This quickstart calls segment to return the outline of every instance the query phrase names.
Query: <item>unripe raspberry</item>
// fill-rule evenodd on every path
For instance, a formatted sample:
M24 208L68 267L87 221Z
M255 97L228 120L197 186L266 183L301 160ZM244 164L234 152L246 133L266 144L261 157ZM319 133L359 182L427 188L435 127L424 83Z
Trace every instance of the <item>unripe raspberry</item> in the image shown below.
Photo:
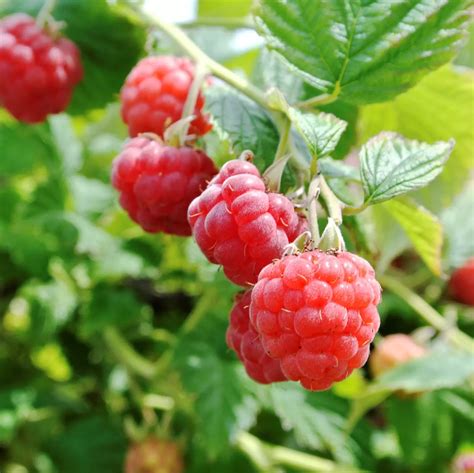
M384 337L374 350L369 360L370 370L374 376L378 376L387 371L394 368L399 365L424 356L426 354L426 350L415 342L410 336L403 334L394 334Z
M281 370L279 362L269 357L265 352L259 336L251 325L249 318L249 309L251 297L251 289L246 292L238 295L230 314L230 323L226 335L227 344L237 355L244 365L247 373L251 378L257 382L264 384L268 384L274 382L285 381L286 379Z
M257 168L251 163L240 160L233 160L226 163L204 192L192 202L189 208L188 217L196 241L205 255L211 262L222 265L226 276L236 284L245 286L256 282L258 274L263 267L274 259L280 257L285 246L297 237L302 228L302 224L291 203L286 197L280 194L268 192Z
M452 473L474 473L474 451L463 452L456 456L452 463L451 470Z
M289 255L268 265L260 272L258 280L252 291L250 310L250 320L260 337L267 354L280 362L283 373L288 379L300 382L306 389L318 391L328 389L335 382L343 380L355 369L364 365L368 357L371 343L380 325L379 315L376 307L380 300L381 288L374 275L374 271L366 260L348 252L324 252L315 250L295 255Z
M127 453L125 463L125 473L183 473L184 467L182 455L178 447L175 443L153 437L150 437L142 442L134 444L130 447Z
M212 160L202 151L187 147L177 148L165 145L159 141L142 136L130 140L120 155L114 160L112 174L112 184L120 193L120 203L132 219L140 225L146 232L163 232L171 234L186 236L191 234L191 230L187 220L187 210L190 203L206 186L208 182L217 171Z
M455 271L452 275L449 284L450 291L454 299L467 305L474 306L474 258L470 258L463 266Z
M171 124L181 119L183 110L194 75L194 66L188 59L170 56L146 57L134 67L128 76L121 90L122 118L128 126L130 137L145 132L153 132L162 137L166 128ZM199 93L193 114L196 118L190 123L189 134L201 136L207 133L212 127L207 116L201 112L204 105L204 96Z
M61 112L66 109L70 101L74 87L82 78L83 74L79 51L72 41L65 38L55 38L46 31L38 26L33 18L25 14L19 13L3 18L0 22L0 105L4 106L16 119L29 123L35 123L44 121L47 115Z

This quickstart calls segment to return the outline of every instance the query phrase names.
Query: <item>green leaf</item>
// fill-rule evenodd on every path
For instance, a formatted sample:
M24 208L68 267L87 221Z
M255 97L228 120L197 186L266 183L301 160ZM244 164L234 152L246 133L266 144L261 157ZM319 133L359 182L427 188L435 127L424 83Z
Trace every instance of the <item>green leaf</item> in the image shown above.
M33 343L43 343L47 341L62 327L69 321L77 305L77 296L69 286L60 281L51 281L43 284L31 281L19 290L18 297L25 302L29 318L28 337Z
M471 354L438 349L431 352L429 355L398 366L380 376L377 381L377 385L392 390L403 390L407 392L421 392L445 388L452 388L460 385L474 374L474 367Z
M343 430L346 413L346 405L344 401L335 397L330 393L308 393L293 383L279 383L263 389L262 396L269 399L270 405L280 419L285 429L291 428L299 445L303 447L320 450L327 450L341 463L349 465L354 463L354 440L347 438Z
M74 90L72 102L68 109L69 113L79 113L96 108L100 108L114 99L131 68L136 64L143 52L146 34L146 29L128 14L125 8L112 5L105 0L63 0L58 2L53 12L54 18L65 22L64 34L79 46L81 54L81 59L84 69L84 78ZM24 11L35 16L44 4L44 0L7 0L4 6L0 7L0 16L13 12Z
M173 360L186 391L194 395L195 400L194 409L198 424L197 433L200 442L211 457L217 457L227 449L230 442L240 430L247 430L254 422L258 408L258 404L252 392L253 383L245 373L240 362L236 362L234 354L226 347L225 334L228 324L228 315L230 311L234 289L227 285L217 286L214 281L211 288L207 289L193 310L184 326L176 347Z
M318 159L318 166L320 171L325 177L332 178L337 178L349 180L351 181L360 182L360 175L358 169L341 161L335 160L329 157L324 157L326 158Z
M436 216L423 207L419 205L413 200L405 197L406 198L398 198L384 203L383 206L394 218L403 229L417 252L431 271L436 275L440 276L442 272L441 261L441 252L443 241L443 228Z
M283 93L288 103L292 104L301 99L304 89L304 84L301 78L291 70L278 54L264 47L260 52L253 74L253 79L254 83L265 91L274 86Z
M269 47L274 49L296 68L304 79L323 93L340 93L342 100L353 103L367 103L387 100L414 85L423 75L447 62L455 55L463 37L469 16L469 0L455 0L448 2L428 2L421 0L397 1L389 4L381 0L366 2L356 0L349 2L337 2L333 0L296 0L285 2L278 0L260 0L256 9L257 25L267 41Z
M360 151L360 171L365 194L365 202L371 205L420 188L428 184L440 173L454 146L453 142L439 142L432 145L406 139L394 133L386 132L378 135L367 142Z
M339 119L333 115L322 112L317 114L311 113L304 113L291 107L288 112L288 116L296 128L301 134L305 140L310 152L313 157L323 157L329 154L335 149L338 142L347 125L345 121Z
M51 130L51 134L57 150L63 161L63 168L68 175L78 171L82 165L83 159L82 155L83 149L82 143L77 136L73 127L71 118L64 114L62 114L49 116L48 120Z
M143 317L148 311L146 306L139 302L133 292L123 288L116 288L103 285L99 285L94 288L91 300L81 308L81 331L85 337L99 333L107 327L111 325L117 327L126 327L130 325L135 321L143 321Z
M15 122L0 124L0 148L1 152L0 167L0 176L9 176L25 174L33 174L36 169L41 166L45 166L51 169L58 167L59 160L56 152L47 126L42 124L31 126Z
M93 217L99 215L112 207L115 197L112 187L96 179L90 179L80 175L75 175L70 177L69 183L75 206L75 210L80 214L87 217Z
M443 171L430 186L417 193L417 200L421 201L426 207L437 212L441 208L449 205L468 179L472 165L472 144L474 140L474 132L472 112L472 103L474 103L474 83L472 71L461 71L448 66L429 75L410 91L397 97L393 102L363 107L360 114L359 128L361 144L379 132L386 130L398 132L409 138L427 142L454 139L456 143L451 157L446 164Z
M183 351L177 355L177 361L182 380L187 391L195 394L195 413L198 419L198 434L211 457L217 457L219 453L228 448L229 443L240 430L246 430L254 423L257 410L257 403L246 386L249 381L240 364L220 359L210 345L201 343L187 344L186 352Z
M474 192L474 183L471 182L466 188L455 200L452 206L443 213L441 218L446 236L447 245L445 253L445 264L447 269L458 268L462 266L470 257L474 256L474 238L471 237L474 235L474 219L466 217L474 215L474 202L473 198Z
M48 446L47 450L51 455L59 471L71 473L93 473L116 472L122 471L127 446L127 442L119 424L105 417L86 417L70 424L66 429L55 436Z
M251 150L255 155L255 163L260 169L264 168L272 162L278 145L279 136L276 128L266 111L249 99L230 88L222 85L215 85L206 90L206 107L220 127L229 137L235 157L245 150Z

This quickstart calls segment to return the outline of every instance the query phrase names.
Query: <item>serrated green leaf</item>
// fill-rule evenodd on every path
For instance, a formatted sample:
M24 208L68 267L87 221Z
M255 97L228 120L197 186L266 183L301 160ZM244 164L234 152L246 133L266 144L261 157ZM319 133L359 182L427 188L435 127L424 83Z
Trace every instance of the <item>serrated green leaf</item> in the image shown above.
M235 157L245 150L251 150L255 155L255 164L263 169L273 161L279 140L278 131L265 110L246 97L230 88L222 85L215 85L206 90L206 108L211 114L221 129L227 133L231 142Z
M384 203L383 207L387 210L403 229L411 242L414 248L431 271L438 276L442 274L441 259L441 251L443 243L443 228L438 218L426 209L418 204L413 199L406 198L398 198Z
M182 380L188 392L195 394L195 412L198 418L199 426L199 434L210 456L215 457L228 447L230 441L241 430L247 429L254 423L257 410L257 403L246 386L248 379L239 364L220 359L213 350L211 346L201 343L187 344L186 351L181 351L176 357Z
M379 132L386 130L398 132L410 139L415 139L426 142L454 139L456 143L451 157L446 163L443 171L430 186L418 192L416 198L428 208L436 212L441 208L446 207L459 192L468 178L472 165L472 144L474 140L473 114L474 90L473 71L463 71L447 66L429 75L410 91L401 95L389 103L370 106L361 108L360 118L358 127L360 132L359 143L361 144Z
M53 12L54 18L65 22L64 34L73 41L79 47L81 54L81 59L84 69L84 78L75 89L71 104L68 108L68 112L78 114L96 108L100 108L112 101L122 85L126 76L142 55L146 34L146 29L129 15L126 9L112 5L105 0L63 0L58 2ZM0 16L13 12L23 11L35 16L44 4L44 0L7 0L0 8Z
M281 91L284 95L289 104L291 104L299 100L303 94L304 88L304 84L301 78L289 68L286 62L284 62L278 54L263 47L260 52L253 73L253 80L258 86L264 90L275 87Z
M403 390L407 392L419 392L459 386L474 374L474 365L471 354L438 349L425 356L398 366L380 376L377 381L377 385L384 388L394 390Z
M469 0L456 0L448 2L428 2L421 0L398 1L388 3L381 0L366 3L359 0L349 2L336 2L332 0L295 0L284 2L280 0L260 0L255 11L258 28L266 38L269 47L276 50L290 63L297 68L302 77L322 93L339 93L343 100L353 103L368 103L386 100L404 91L415 84L423 75L449 61L456 53L462 42L469 17Z
M470 218L474 213L474 184L472 181L466 188L455 200L452 206L443 213L441 218L446 236L447 247L445 253L445 265L447 269L458 268L462 266L470 257L474 256L474 238L471 237L474 235L474 218Z
M325 395L307 393L298 386L290 383L280 383L270 386L262 395L269 396L270 404L277 415L281 420L282 424L285 429L291 428L294 432L296 441L303 447L308 447L314 449L330 451L339 462L346 464L352 464L354 460L352 451L349 447L353 439L348 440L343 431L345 410L343 405L341 410L341 400L333 398L328 393L327 406L324 402Z
M360 152L360 172L365 194L365 202L370 205L387 200L399 195L418 189L426 185L439 175L454 146L454 142L439 142L432 145L406 139L394 133L384 132L369 140L362 148Z
M323 157L331 153L335 148L340 138L347 126L346 122L337 118L333 115L322 112L317 114L313 113L305 113L290 107L288 115L293 124L303 137L309 149L312 156L318 158Z

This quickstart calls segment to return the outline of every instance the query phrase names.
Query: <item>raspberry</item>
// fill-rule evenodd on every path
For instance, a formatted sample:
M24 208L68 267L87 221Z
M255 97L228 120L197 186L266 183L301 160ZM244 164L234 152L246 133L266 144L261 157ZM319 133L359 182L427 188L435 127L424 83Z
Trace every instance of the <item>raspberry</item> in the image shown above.
M130 137L143 132L153 132L162 137L166 128L171 124L181 119L183 109L194 75L194 66L188 59L169 56L143 58L130 72L121 91L122 113L122 118L128 126ZM189 133L198 136L205 135L212 127L207 116L201 112L204 105L204 96L199 93L193 114L197 117L191 122Z
M82 79L83 74L79 50L70 40L63 38L55 38L46 31L40 28L32 17L20 13L6 17L0 21L0 105L4 106L16 119L29 123L35 123L44 121L47 115L63 111L69 104L74 86Z
M364 365L368 357L371 343L380 325L379 316L376 307L380 300L381 288L374 276L374 271L367 261L349 252L323 252L316 250L287 256L267 266L260 272L258 280L252 291L250 310L250 320L260 337L267 354L280 362L282 371L288 379L300 382L306 389L318 391L328 389L334 382L343 380L355 369Z
M452 275L449 284L450 291L454 299L467 305L474 306L474 258L470 258L462 267L457 269Z
M426 350L415 342L410 336L403 334L393 334L385 337L375 348L369 360L369 364L371 371L374 376L378 376L387 371L399 365L424 356L426 354Z
M178 148L167 146L156 140L142 136L130 140L118 157L114 160L112 174L112 182L114 186L120 193L120 203L132 219L140 225L146 232L162 232L184 236L192 234L187 219L187 210L190 203L202 190L217 171L212 160L202 151L186 147Z
M191 203L188 212L188 217L196 241L203 252L210 261L223 266L225 275L233 282L244 286L256 282L258 274L263 267L274 259L280 257L285 246L297 237L302 228L301 222L290 201L281 194L267 192L263 181L257 168L249 162L238 160L233 160L226 163L204 192Z
M452 473L474 473L474 451L470 451L464 452L456 456L452 463L451 469Z
M132 445L127 452L125 463L125 473L182 473L184 469L182 456L176 444L172 442L152 437L150 437L142 442Z
M264 384L268 384L274 382L285 381L286 379L282 372L278 361L271 359L265 352L259 336L251 325L249 318L249 307L251 299L251 289L246 292L238 295L230 314L230 323L226 335L227 344L229 348L235 351L238 357L244 365L248 375L257 382Z

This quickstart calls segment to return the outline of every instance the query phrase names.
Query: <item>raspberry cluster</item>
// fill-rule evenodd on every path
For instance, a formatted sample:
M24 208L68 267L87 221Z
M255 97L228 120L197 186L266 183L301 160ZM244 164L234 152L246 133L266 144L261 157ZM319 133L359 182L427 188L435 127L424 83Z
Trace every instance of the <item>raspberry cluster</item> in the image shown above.
M146 232L162 232L184 236L192 234L187 219L187 210L190 203L202 190L217 171L212 160L201 150L185 147L178 148L167 146L160 141L143 136L130 140L120 155L114 160L112 174L112 182L114 186L120 193L120 203L134 221L138 223Z
M38 26L33 18L25 14L17 13L0 20L0 105L4 106L16 119L29 123L43 122L47 115L61 112L68 106L74 88L82 78L83 74L79 51L72 41L65 38L55 38L46 31Z
M189 208L188 216L195 240L209 261L223 266L224 272L229 279L236 284L244 286L255 283L261 269L274 259L280 257L285 246L296 238L303 229L305 224L298 216L291 202L284 195L268 192L257 168L249 162L241 160L233 160L226 163L210 183L206 190L192 202Z
M235 351L238 357L243 363L247 373L251 378L257 382L264 384L268 384L274 382L285 381L286 379L281 370L279 362L271 358L266 354L259 336L250 323L249 314L249 308L251 300L251 289L242 294L238 295L230 314L230 321L226 336L227 344L229 348Z
M374 270L367 261L346 251L328 253L315 250L294 255L290 255L268 265L260 272L257 283L251 292L250 319L261 339L264 348L268 355L279 362L284 375L290 380L298 381L308 390L326 390L335 382L346 378L355 369L364 365L369 355L370 345L380 325L379 316L376 307L380 300L381 288L374 276Z
M182 455L177 445L173 442L164 440L154 437L150 437L145 440L135 444L130 447L127 453L125 463L125 473L183 473L184 467Z
M474 306L474 258L470 258L464 265L456 270L452 275L449 284L450 291L454 299L466 305Z
M399 365L424 356L426 354L426 350L415 342L410 336L403 334L395 334L384 337L376 347L371 355L369 364L371 371L374 376L378 376L387 371Z
M121 90L122 118L128 126L130 137L145 132L152 132L162 137L167 127L181 118L185 102L194 77L194 66L188 59L169 56L161 56L159 57L148 57L140 61L132 70L128 76ZM212 128L208 116L201 112L204 105L204 96L199 92L193 114L196 118L191 123L188 133L198 136L202 136Z

